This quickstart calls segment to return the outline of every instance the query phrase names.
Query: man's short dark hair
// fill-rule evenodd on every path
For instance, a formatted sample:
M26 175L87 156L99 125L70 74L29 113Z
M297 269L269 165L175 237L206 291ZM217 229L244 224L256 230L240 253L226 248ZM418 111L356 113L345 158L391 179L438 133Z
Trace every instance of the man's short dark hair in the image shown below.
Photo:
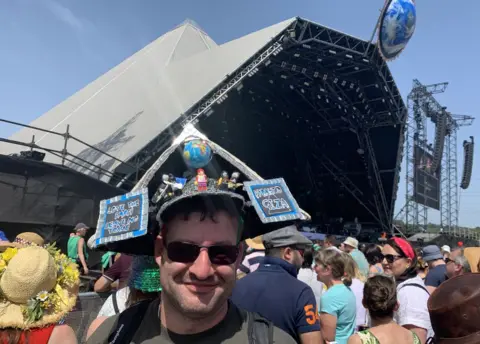
M324 241L329 243L333 246L337 246L337 240L335 235L330 235L326 236Z

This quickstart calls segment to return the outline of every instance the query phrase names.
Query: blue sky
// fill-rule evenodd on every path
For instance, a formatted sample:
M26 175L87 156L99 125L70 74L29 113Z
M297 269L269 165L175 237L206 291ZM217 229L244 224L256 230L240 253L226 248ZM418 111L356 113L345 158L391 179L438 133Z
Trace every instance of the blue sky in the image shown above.
M364 39L369 39L384 0L289 0L180 0L176 1L144 0L131 1L123 0L0 0L0 117L27 123L39 116L150 42L188 18L193 19L219 44L294 16L300 16ZM455 114L467 114L479 117L472 127L462 129L459 134L459 149L462 141L480 130L479 62L480 50L480 24L478 20L480 5L479 0L443 1L424 0L417 2L418 18L416 32L406 50L399 58L389 64L404 99L410 90L412 79L417 78L425 84L447 81L451 82L446 92L437 99ZM471 188L461 193L460 224L471 226L480 225L476 212L480 198L480 179L474 166ZM396 209L403 207L405 196L405 185L402 177ZM14 127L0 124L0 137L8 136L15 131ZM432 222L439 222L439 213L431 210L429 218ZM463 156L459 150L459 173L462 168ZM477 148L474 161L479 162L480 154Z

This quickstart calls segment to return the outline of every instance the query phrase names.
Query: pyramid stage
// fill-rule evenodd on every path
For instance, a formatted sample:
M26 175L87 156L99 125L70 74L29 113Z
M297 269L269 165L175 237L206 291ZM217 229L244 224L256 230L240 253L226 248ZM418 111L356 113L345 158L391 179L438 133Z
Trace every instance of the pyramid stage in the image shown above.
M313 224L327 223L333 219L374 223L384 230L390 229L398 184L407 111L389 69L373 44L301 18L293 18L220 45L218 45L192 21L187 21L154 41L33 122L32 126L63 132L68 131L96 148L68 141L67 151L79 160L68 164L71 168L86 174L93 174L84 161L110 172L100 177L106 182L126 189L136 182L188 123L192 123L211 140L235 155L265 178L284 177L301 207L312 215ZM45 147L63 147L65 138L25 128L12 136L11 140L29 142L35 134L38 145ZM20 149L13 145L1 144L1 154L14 153ZM45 161L60 162L57 156L47 154ZM151 187L154 192L162 176L157 177ZM98 150L109 154L99 154Z

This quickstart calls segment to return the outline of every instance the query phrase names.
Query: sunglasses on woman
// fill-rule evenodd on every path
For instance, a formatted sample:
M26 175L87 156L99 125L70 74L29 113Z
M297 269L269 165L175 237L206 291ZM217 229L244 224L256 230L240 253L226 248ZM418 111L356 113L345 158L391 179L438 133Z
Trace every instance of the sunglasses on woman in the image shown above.
M382 255L387 262L387 263L391 264L395 262L395 261L399 259L404 258L403 256L399 255L387 254Z
M198 257L202 248L208 249L207 250L209 258L212 264L217 265L230 265L234 263L238 257L239 253L239 248L235 245L218 245L204 246L191 243L181 242L171 242L166 246L168 258L173 262L186 263L193 263Z

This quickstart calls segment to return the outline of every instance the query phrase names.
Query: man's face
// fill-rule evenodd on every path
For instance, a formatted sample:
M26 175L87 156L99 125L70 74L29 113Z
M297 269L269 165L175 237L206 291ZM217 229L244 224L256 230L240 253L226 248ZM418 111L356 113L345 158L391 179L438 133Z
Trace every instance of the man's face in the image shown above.
M215 222L207 216L202 222L200 213L192 213L186 222L183 217L176 217L166 225L167 233L165 240L160 236L156 239L155 250L156 261L160 268L162 291L162 298L168 298L169 302L182 314L191 318L200 318L217 311L222 307L230 296L236 280L236 270L240 262L241 254L231 265L215 265L210 261L208 248L201 248L199 254L192 263L185 263L172 261L167 254L167 248L170 243L175 242L189 243L205 247L216 245L237 245L238 227L238 219L231 217L225 212L218 212L215 216Z
M305 251L301 249L286 247L283 251L283 259L296 267L297 271L302 267L304 261L303 256L303 251Z
M453 249L450 254L450 259L453 260L458 256L460 256L462 253L461 249Z
M343 251L347 253L349 253L354 250L354 248L346 244L342 244L343 246Z

